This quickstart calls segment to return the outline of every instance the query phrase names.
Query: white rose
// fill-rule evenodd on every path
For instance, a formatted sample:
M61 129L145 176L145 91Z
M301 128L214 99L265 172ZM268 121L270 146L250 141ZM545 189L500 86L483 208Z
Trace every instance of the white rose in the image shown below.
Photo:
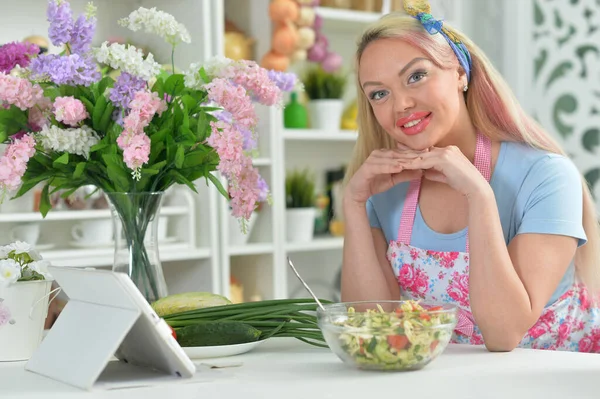
M52 279L52 275L50 274L48 270L48 266L51 266L49 262L44 260L40 260L31 263L27 265L30 269L42 275L45 279L50 280Z

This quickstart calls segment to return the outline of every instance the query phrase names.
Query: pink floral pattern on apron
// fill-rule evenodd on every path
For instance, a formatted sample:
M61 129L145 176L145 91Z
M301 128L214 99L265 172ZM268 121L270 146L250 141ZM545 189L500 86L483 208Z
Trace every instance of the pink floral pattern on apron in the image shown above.
M472 316L469 299L469 259L467 234L467 247L465 252L440 252L417 248L410 245L413 225L417 207L421 180L411 181L406 197L399 229L397 241L391 241L388 248L387 256L400 287L402 298L432 302L453 303L459 307L459 321L452 337L452 343L479 345L484 344L483 337ZM544 309L539 319L520 342L519 347L525 348L574 351L600 353L600 309L591 305L586 289L580 284L576 283L556 301ZM489 182L491 175L491 140L478 133L475 157L475 166Z

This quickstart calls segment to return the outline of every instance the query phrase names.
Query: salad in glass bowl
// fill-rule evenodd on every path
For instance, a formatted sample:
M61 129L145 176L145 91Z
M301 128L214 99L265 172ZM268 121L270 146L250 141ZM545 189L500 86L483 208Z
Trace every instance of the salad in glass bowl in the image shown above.
M330 349L343 361L362 369L383 370L415 370L423 368L443 352L448 345L457 322L457 306L450 304L431 304L410 300L397 301L347 302L324 305L325 310L318 309L317 314L319 326Z

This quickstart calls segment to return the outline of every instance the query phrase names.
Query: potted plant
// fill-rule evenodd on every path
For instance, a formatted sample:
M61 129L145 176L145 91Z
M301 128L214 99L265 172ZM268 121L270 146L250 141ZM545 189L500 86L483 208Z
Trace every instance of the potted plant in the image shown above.
M0 342L5 343L0 352L0 361L24 361L29 359L42 340L45 320L47 315L52 277L48 272L48 262L43 260L37 251L33 250L31 246L24 242L17 241L11 244L0 247Z
M175 49L191 40L188 30L171 15L158 10L141 7L118 22L132 31L141 30L162 38L173 48L170 72L157 63L151 53L145 54L134 46L107 42L93 47L96 18L93 4L74 22L68 1L49 0L49 33L54 45L67 48L60 54L41 54L35 46L14 46L9 55L2 45L0 56L9 60L0 75L0 143L8 144L0 163L0 202L7 195L18 199L39 184L43 185L39 209L44 217L52 208L51 195L62 190L66 197L81 187L91 185L106 195L112 212L115 229L114 271L127 273L148 301L152 302L168 294L158 251L158 244L155 234L146 242L146 232L155 232L164 192L177 183L196 191L196 181L201 179L213 184L230 203L233 216L240 220L244 231L259 198L260 173L252 164L252 157L257 151L257 116L255 101L269 107L281 103L284 90L295 87L295 74L265 70L253 61L236 61L216 56L203 64L191 63L184 73L178 73L174 61ZM102 77L100 65L120 72L116 80L110 75ZM230 188L228 193L215 174L218 170Z
M315 197L315 188L314 175L307 169L303 170L295 170L287 174L285 183L286 195L286 236L287 242L305 242L313 239L316 214L316 209L314 205Z
M347 77L341 71L329 72L325 71L319 64L310 68L304 77L303 82L308 100L308 109L312 128L317 129L331 131L336 131L340 130L341 119L343 112L343 102L342 98L347 82Z

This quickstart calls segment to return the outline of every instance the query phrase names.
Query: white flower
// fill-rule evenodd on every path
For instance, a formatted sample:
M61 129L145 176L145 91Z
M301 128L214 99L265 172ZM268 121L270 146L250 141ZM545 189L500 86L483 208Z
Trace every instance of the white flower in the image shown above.
M15 250L15 254L19 254L28 253L31 251L31 245L25 242L20 241L16 241L13 243L8 245L8 251L9 253Z
M114 69L118 69L122 71L141 78L147 81L160 72L160 65L154 61L152 52L144 60L142 51L131 45L124 45L117 43L113 43L103 42L101 47L92 49L94 55L98 62L109 65Z
M72 154L76 154L88 158L90 149L93 145L97 144L99 140L95 132L89 127L85 125L80 128L74 128L62 129L54 125L49 126L44 126L39 134L40 140L43 146L46 151L67 152Z
M30 263L27 265L31 270L36 272L42 275L46 280L50 280L52 279L52 275L50 274L48 270L48 266L50 266L50 262L43 260L38 260L40 261L35 261Z
M21 269L19 264L15 261L11 259L4 259L0 261L0 283L7 285L16 282L21 276Z
M119 24L135 32L142 29L146 32L155 34L163 38L170 44L174 46L181 42L188 43L192 41L189 33L185 26L177 21L171 14L158 10L154 7L150 9L141 7L132 13L126 18L119 20Z
M228 58L221 56L214 56L206 61L204 64L196 63L190 64L190 68L186 71L184 78L184 83L186 87L193 89L201 89L204 84L208 83L203 80L199 72L200 68L203 67L207 77L211 80L221 75L226 68L233 65L234 61Z

